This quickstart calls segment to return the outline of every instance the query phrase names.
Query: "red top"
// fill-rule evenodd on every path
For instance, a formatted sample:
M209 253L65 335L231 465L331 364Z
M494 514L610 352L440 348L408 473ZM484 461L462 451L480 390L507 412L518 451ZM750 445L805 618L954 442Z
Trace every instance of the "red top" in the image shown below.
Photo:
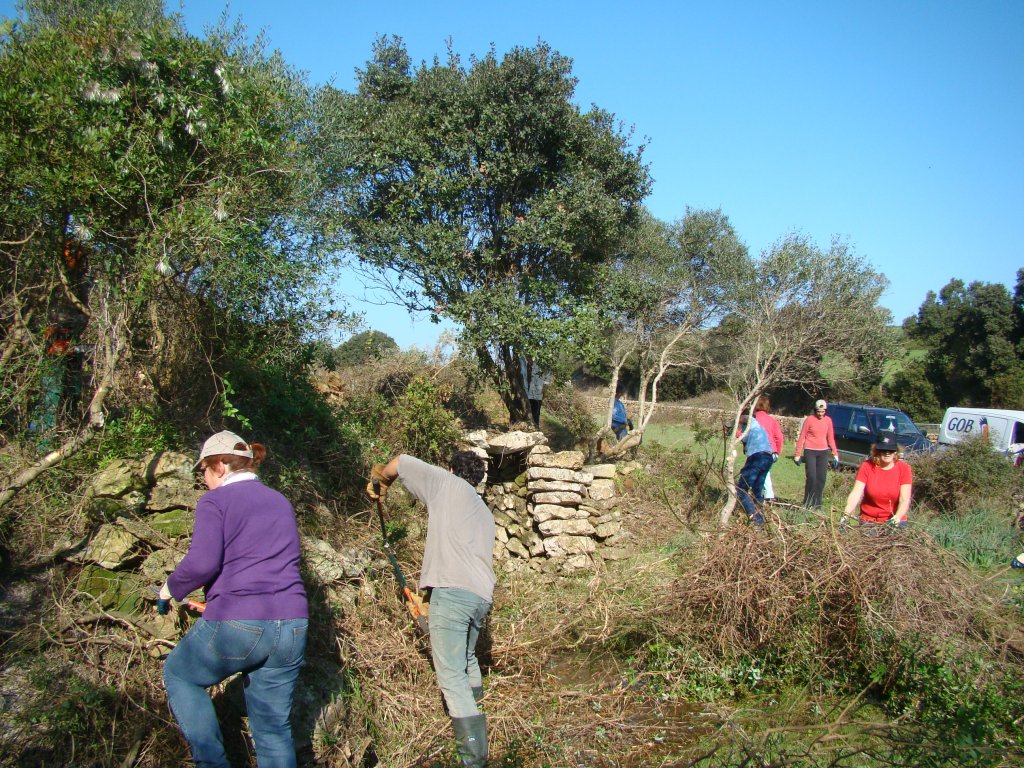
M784 437L783 432L779 423L775 418L765 411L756 411L755 417L760 425L764 428L767 433L771 447L773 453L781 453L784 441Z
M864 494L860 508L860 521L865 522L885 522L894 516L898 508L901 485L912 485L912 470L909 464L898 459L891 469L885 471L868 460L861 464L854 480L864 482Z
M833 425L831 418L827 415L820 418L816 415L810 415L804 421L796 444L795 455L800 456L804 449L815 450L821 450L830 449L833 454L837 454Z

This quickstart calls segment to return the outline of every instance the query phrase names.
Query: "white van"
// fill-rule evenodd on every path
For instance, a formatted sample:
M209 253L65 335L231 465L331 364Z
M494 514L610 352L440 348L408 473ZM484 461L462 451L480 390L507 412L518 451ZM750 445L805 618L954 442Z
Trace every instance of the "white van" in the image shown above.
M940 429L938 440L940 445L954 445L968 437L977 437L987 435L994 449L1013 458L1024 450L1024 411L993 409L951 407L946 410Z

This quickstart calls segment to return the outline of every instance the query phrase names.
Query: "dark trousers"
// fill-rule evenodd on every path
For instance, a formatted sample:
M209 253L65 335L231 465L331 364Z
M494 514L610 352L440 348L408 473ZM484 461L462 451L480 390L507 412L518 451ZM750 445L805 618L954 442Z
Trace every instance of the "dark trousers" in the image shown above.
M803 506L810 508L821 508L823 493L827 477L827 470L831 455L831 450L825 449L823 450L805 450L803 456L805 464L805 494Z
M763 522L756 507L763 502L763 489L765 477L773 464L771 452L759 452L748 456L739 476L736 486L740 501L749 518L757 522Z
M538 429L540 426L540 419L542 400L538 399L530 399L529 401L534 424Z

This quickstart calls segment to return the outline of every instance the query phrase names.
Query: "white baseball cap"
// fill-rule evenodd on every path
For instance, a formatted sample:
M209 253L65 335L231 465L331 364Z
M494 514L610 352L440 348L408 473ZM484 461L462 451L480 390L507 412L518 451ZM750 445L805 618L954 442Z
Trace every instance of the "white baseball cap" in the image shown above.
M247 443L238 435L230 431L225 430L215 434L206 440L201 449L198 460L193 467L193 471L197 470L206 457L218 455L232 455L253 458L253 452ZM243 447L238 449L239 444Z
M824 399L820 399L815 402L815 409L822 408L826 408L827 410L827 403Z

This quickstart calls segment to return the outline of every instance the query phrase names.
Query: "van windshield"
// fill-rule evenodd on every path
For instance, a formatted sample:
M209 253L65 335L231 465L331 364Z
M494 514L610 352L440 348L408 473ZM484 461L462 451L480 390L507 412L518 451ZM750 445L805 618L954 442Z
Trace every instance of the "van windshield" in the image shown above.
M899 434L920 434L920 430L910 419L906 414L900 412L895 414L887 413L876 413L872 414L874 418L876 431L887 431Z

